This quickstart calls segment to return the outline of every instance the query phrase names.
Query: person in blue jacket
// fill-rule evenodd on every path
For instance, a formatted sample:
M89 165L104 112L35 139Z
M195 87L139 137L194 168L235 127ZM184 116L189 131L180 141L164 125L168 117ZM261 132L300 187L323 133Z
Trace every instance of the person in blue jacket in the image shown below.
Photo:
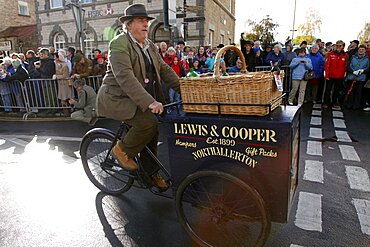
M273 51L268 54L266 58L266 64L276 66L280 66L284 59L284 55L282 52L282 47L280 44L276 44L273 49Z
M344 103L344 106L349 109L353 108L354 110L361 109L361 100L363 88L367 79L366 76L369 72L370 68L369 59L366 53L366 46L360 45L357 53L353 56L348 64L347 71L347 80L350 86L347 93L348 95L347 99Z
M312 101L315 103L321 100L317 98L317 96L319 84L323 75L325 61L323 57L319 51L320 47L316 44L314 44L311 48L311 50L308 56L311 60L313 68L314 73L315 71L316 78L308 81L305 96L305 101L309 102Z
M298 90L299 88L298 106L302 105L304 101L306 87L307 81L304 80L304 75L307 70L311 70L313 69L311 59L306 56L306 51L303 47L302 49L298 51L298 56L292 60L290 64L290 68L292 69L292 88L289 94L288 103L289 105L293 105L293 101Z

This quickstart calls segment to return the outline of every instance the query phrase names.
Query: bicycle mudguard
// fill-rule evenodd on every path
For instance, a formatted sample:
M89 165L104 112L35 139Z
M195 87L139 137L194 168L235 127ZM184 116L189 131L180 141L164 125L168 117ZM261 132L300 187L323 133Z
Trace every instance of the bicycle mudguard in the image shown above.
M104 128L94 128L92 129L85 133L85 134L82 139L80 143L80 147L79 147L81 151L81 146L84 141L92 135L98 133L106 134L112 136L113 138L115 137L115 133L112 131L108 129Z

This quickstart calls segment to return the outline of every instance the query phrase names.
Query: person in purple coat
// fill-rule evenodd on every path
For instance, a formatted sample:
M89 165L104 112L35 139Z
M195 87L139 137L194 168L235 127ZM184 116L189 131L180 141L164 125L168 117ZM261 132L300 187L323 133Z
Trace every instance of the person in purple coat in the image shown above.
M306 92L305 97L305 102L308 102L313 101L313 103L315 103L321 100L317 98L317 94L320 81L320 80L323 76L324 67L325 61L323 57L319 51L319 46L315 43L312 47L310 52L308 56L311 60L313 68L314 73L315 71L316 78L308 81L307 84Z

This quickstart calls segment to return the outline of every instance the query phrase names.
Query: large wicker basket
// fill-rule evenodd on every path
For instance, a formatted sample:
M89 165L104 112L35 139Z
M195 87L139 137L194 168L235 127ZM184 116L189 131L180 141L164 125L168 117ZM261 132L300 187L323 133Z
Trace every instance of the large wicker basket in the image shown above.
M184 112L195 113L222 114L249 115L263 116L268 114L279 105L281 104L282 94L277 88L275 84L272 72L253 72L247 73L245 61L243 54L237 47L229 45L219 50L216 56L213 76L208 76L181 78L180 83L183 106ZM242 74L226 76L220 76L219 66L221 56L228 50L233 50L237 52L242 62Z

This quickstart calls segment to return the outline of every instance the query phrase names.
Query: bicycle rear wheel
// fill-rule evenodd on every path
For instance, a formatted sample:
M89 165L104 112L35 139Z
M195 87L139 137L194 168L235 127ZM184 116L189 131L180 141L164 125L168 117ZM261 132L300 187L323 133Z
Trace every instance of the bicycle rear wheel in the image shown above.
M92 133L82 141L80 152L84 170L91 182L102 191L111 194L120 194L129 190L135 180L130 176L129 172L121 168L117 162L113 157L111 153L111 149L114 141L114 137L111 133L101 131Z
M217 171L202 171L189 175L180 185L176 194L176 210L180 222L190 237L198 244L202 246L228 246L232 247L241 246L263 246L267 239L270 231L271 223L268 211L263 199L257 191L252 187L238 178L226 173Z

